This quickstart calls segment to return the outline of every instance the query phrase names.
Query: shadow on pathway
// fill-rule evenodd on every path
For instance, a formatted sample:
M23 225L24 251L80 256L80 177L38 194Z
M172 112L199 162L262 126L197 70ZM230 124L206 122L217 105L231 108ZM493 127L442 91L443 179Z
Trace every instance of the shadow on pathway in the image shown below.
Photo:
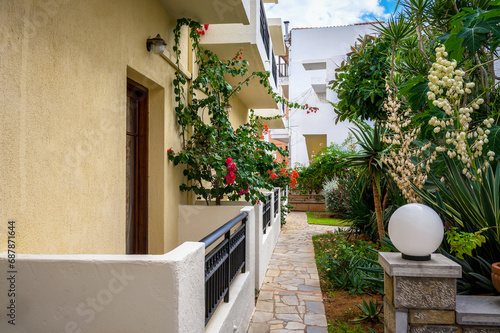
M338 227L315 225L308 225L306 213L298 212L292 212L287 217L287 222L282 230L270 261L249 328L248 333L287 332L327 333L327 324L315 259L312 239L313 235L335 230Z

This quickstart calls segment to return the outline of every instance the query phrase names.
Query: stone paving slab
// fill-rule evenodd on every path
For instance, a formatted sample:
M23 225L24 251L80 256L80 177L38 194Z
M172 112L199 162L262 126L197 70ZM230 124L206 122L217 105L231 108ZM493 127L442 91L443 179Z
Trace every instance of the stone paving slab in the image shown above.
M289 332L322 333L327 333L327 323L315 260L312 239L313 235L336 230L337 227L307 224L307 217L305 213L299 212L292 212L287 217L287 222L281 232L268 267L265 279L258 298L255 311L247 333L272 333Z

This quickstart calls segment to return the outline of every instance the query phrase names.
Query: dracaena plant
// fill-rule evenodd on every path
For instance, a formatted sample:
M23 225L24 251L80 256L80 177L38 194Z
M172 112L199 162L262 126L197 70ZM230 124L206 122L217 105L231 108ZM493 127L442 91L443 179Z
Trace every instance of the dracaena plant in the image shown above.
M174 83L175 100L177 104L175 109L183 143L182 150L175 152L170 148L167 153L168 159L176 165L184 165L185 182L179 187L183 191L192 191L197 196L204 199L208 205L213 199L218 205L225 196L230 200L244 199L255 203L266 198L261 192L262 189L270 190L274 187L272 183L273 175L267 171L277 170L281 167L268 152L277 151L284 156L288 155L284 150L271 143L262 140L262 134L265 129L261 121L251 111L248 123L234 129L229 120L227 108L230 99L239 93L242 88L248 84L250 80L258 80L265 86L276 101L286 103L290 107L311 110L316 108L287 102L273 92L268 82L269 72L257 72L249 73L248 63L244 58L243 50L239 50L232 59L224 60L209 50L201 48L199 44L201 36L211 32L209 27L189 19L179 19L174 31L175 44L173 48L179 68L181 50L179 46L182 27L187 25L195 56L195 61L199 68L197 76L188 84L187 80L180 71L176 72ZM235 85L228 84L226 77L239 78L239 83Z

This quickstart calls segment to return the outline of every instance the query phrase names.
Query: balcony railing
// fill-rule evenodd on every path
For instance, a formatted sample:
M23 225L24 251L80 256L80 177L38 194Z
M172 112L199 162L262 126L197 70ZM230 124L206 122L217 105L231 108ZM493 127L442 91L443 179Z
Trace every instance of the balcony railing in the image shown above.
M272 55L272 74L275 84L276 88L278 86L277 79L277 69L275 57L274 52L273 50Z
M200 241L204 243L207 248L223 236L224 238L216 247L205 256L205 325L206 325L222 300L229 303L229 288L239 271L245 273L246 241L246 224L248 213L244 212L239 215L222 226ZM239 223L241 221L241 226L231 234L231 229Z
M280 55L278 65L279 73L279 77L288 77L289 75L289 65Z
M274 217L276 218L277 215L279 211L280 198L279 197L279 190L278 188L273 191L274 199Z
M270 56L270 37L269 30L266 17L265 12L264 6L262 0L260 2L260 28L261 36L263 41L267 56L268 60Z
M263 207L263 214L262 218L263 222L263 232L265 235L267 227L271 225L271 199L272 193L270 193L267 195L267 199Z
M285 196L286 198L287 194L287 188L285 187L286 188L282 188L282 196Z

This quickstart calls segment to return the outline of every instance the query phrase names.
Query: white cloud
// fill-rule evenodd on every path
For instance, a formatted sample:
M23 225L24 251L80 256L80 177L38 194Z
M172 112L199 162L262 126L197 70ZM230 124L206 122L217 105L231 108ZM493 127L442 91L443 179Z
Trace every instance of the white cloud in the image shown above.
M380 0L279 0L279 4L266 5L267 18L280 17L284 21L290 21L290 28L305 27L317 27L346 25L370 21L381 20L386 20L389 16L385 8L380 4Z

